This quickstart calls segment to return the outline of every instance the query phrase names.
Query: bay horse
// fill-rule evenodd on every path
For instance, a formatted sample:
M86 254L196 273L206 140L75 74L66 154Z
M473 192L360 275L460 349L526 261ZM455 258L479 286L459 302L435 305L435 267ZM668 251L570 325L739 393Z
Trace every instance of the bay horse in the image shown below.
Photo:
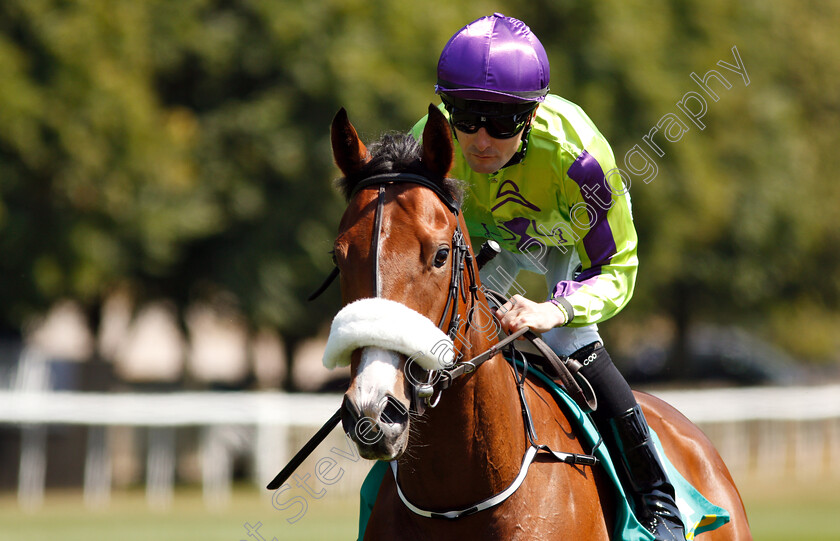
M517 370L498 353L472 371L466 370L442 392L411 374L418 335L429 344L418 358L421 376L441 366L453 366L453 358L471 359L497 343L492 321L459 205L460 189L457 181L447 178L453 162L453 144L447 119L432 105L420 145L409 136L389 135L367 149L342 108L332 122L331 137L334 159L344 177L338 183L348 201L334 245L334 260L339 271L343 305L356 315L338 325L334 321L327 350L337 343L351 366L351 381L341 408L342 424L365 458L395 462L394 475L385 474L365 533L364 540L438 539L443 540L607 540L612 536L616 493L600 466L560 463L544 453L537 453L518 489L500 503L453 520L423 516L407 507L430 510L464 509L506 490L519 476L529 444L519 393L525 397L539 441L574 456L586 456L591 449L585 448L577 426L571 422L543 382L529 378L519 387ZM646 417L676 469L711 502L730 511L731 522L702 535L705 540L751 540L744 505L723 460L702 431L666 403L650 395L636 393ZM440 336L454 338L450 358L436 360L433 343Z

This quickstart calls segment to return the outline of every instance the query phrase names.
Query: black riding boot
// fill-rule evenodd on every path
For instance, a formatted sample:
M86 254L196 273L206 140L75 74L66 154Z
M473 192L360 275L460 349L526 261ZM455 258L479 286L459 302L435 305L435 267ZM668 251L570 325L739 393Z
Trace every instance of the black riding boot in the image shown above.
M596 342L582 348L571 355L583 366L580 371L592 385L598 400L598 408L592 416L610 451L625 490L634 501L637 519L659 540L685 540L684 527L674 499L674 492L655 450L646 421L631 389L612 361L607 351L601 344Z
M636 516L644 527L654 534L656 540L674 540L685 541L685 530L675 500L675 493L657 453L641 408L638 404L622 414L609 420L611 451L617 451L625 477L625 485L636 506Z

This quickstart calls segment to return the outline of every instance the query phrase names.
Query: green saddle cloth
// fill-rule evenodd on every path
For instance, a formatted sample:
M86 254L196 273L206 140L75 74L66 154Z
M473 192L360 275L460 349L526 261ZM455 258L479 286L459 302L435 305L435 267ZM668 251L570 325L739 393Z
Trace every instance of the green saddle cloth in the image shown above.
M728 511L711 503L680 474L668 459L655 432L651 428L651 433L670 480L675 488L676 500L686 527L686 539L690 541L701 533L715 529L729 522L730 518ZM612 480L618 495L615 528L613 539L624 541L654 541L653 535L643 528L636 518L619 480L608 451L604 445L599 445L595 453L606 472ZM561 405L566 407L569 420L578 424L590 447L601 438L591 419L568 395L562 388L533 366L528 366L529 374L533 374L547 384ZM390 469L387 463L382 461L375 463L362 485L360 496L359 540L363 539L366 526L384 476ZM567 467L558 463L557 467ZM517 364L521 370L521 365L517 360Z

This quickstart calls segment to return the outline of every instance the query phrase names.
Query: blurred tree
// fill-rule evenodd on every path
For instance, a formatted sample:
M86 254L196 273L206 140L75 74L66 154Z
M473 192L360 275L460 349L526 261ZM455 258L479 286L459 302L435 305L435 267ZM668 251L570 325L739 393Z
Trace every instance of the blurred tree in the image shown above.
M161 274L177 260L179 244L222 227L213 201L195 189L197 177L188 155L189 147L177 114L160 108L153 88L148 83L153 64L144 47L145 9L139 4L36 2L5 2L0 9L0 62L5 76L0 80L0 156L2 205L0 215L3 280L0 289L3 321L14 325L62 297L73 297L95 305L108 285L137 273Z
M345 105L363 134L377 134L386 129L407 129L431 99L436 45L449 31L428 23L406 31L404 21L424 19L428 10L418 5L388 2L351 2L336 0L306 3L252 1L237 3L194 2L189 6L164 4L155 14L162 35L153 40L161 58L155 83L166 106L190 111L196 118L198 134L193 153L199 177L215 191L226 227L186 246L181 263L170 276L178 283L168 291L207 292L219 287L232 292L255 323L279 326L285 339L290 359L298 340L310 336L331 319L340 303L337 287L313 303L304 300L333 269L329 253L343 206L329 182L338 172L332 165L328 126L335 112ZM458 10L440 9L435 18L458 16ZM166 47L171 42L180 42L180 48Z
M104 297L115 285L128 283L140 298L167 297L182 308L200 298L233 298L254 326L270 325L280 329L289 351L328 322L340 303L336 288L314 304L304 301L332 268L329 252L343 204L331 187L334 170L329 147L329 123L335 111L346 105L363 134L377 134L386 129L407 130L431 100L436 49L467 15L465 10L448 5L429 16L425 8L404 3L325 1L302 4L293 2L188 0L180 2L113 3L105 0L77 3L43 0L6 2L0 8L0 134L0 269L0 317L6 326L19 327L26 318L64 297L81 299L95 318ZM407 20L426 22L406 33Z
M109 1L7 0L0 8L0 322L13 328L62 297L81 299L94 317L104 296L116 285L129 284L141 298L168 297L182 308L199 298L232 298L253 325L278 327L290 349L330 321L340 302L337 287L312 304L304 300L332 268L329 252L343 205L330 185L334 176L328 132L331 116L343 105L367 141L386 129L407 130L432 101L437 56L451 34L467 22L496 9L525 20L543 40L552 62L552 90L581 105L610 140L619 162L666 113L680 114L676 104L686 92L699 90L689 74L703 75L721 60L733 62L731 48L736 45L750 78L749 87L730 71L732 87L709 104L702 131L682 117L691 128L677 143L662 142L657 177L647 184L630 175L642 264L636 296L622 319L666 312L686 329L691 319L748 321L802 355L836 357L840 287L840 232L830 214L840 201L840 186L828 181L837 165L836 134L840 72L832 25L840 8L830 3L690 1L604 1L596 3L531 0L408 3L379 0L320 0L309 2L254 0Z

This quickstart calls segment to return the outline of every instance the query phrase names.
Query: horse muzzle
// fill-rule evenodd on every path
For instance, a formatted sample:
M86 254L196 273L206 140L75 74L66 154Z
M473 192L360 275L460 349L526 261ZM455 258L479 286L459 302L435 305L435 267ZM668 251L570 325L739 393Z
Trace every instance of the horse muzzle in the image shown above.
M344 431L358 446L360 456L366 459L377 460L392 460L400 457L406 448L408 439L409 411L394 395L386 394L379 402L369 403L362 407L357 406L350 395L345 394L341 409L341 420Z

